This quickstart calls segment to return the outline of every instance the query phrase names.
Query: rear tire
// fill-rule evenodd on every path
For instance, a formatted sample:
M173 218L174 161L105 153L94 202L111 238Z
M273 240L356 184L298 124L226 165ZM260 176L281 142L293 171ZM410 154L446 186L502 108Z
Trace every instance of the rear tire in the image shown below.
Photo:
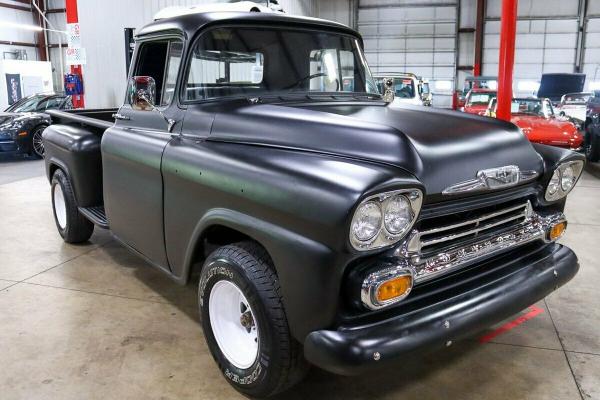
M62 170L58 169L53 176L51 184L51 192L53 211L55 222L60 235L68 243L79 243L87 241L92 235L94 228L94 224L88 220L82 215L79 212L70 181Z
M221 247L216 250L207 258L200 277L199 294L200 313L205 337L212 355L228 382L238 391L251 397L267 397L283 391L303 379L308 369L308 365L303 357L301 344L291 337L280 292L279 282L270 258L264 249L254 242L243 242Z
M588 124L586 127L584 146L584 150L587 160L591 162L596 162L600 160L600 140L597 134L596 136L591 124Z

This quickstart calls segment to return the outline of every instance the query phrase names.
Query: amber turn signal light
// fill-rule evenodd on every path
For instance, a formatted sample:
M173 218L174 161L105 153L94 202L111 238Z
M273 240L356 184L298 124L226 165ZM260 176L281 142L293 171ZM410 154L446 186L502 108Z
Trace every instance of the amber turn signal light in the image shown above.
M27 136L28 134L28 132L24 131L20 132L17 135L17 136L22 137Z
M548 232L548 238L550 241L554 241L558 239L562 236L566 229L567 224L565 220L560 222L553 225L552 226Z
M376 298L378 302L382 303L399 297L403 297L407 295L410 291L412 287L412 275L404 275L389 280L382 283L378 288L376 294Z

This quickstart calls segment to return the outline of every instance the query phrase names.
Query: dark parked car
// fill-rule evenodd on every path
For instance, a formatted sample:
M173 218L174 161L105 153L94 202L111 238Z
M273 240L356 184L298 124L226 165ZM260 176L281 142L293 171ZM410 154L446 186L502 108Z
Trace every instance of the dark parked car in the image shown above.
M51 122L50 118L44 111L54 109L63 110L72 108L71 97L67 95L56 94L52 93L50 94L39 94L26 97L7 108L4 113L0 113L0 152L15 152L24 153L41 158L44 156L44 150L42 138L42 132Z
M392 108L381 98L365 62L360 34L343 25L327 21L261 13L206 13L169 18L149 25L138 31L126 102L117 110L50 112L56 123L44 131L47 171L57 229L67 243L86 242L95 226L110 229L119 242L182 285L199 272L198 298L203 330L209 349L225 377L238 390L250 396L267 396L282 391L302 379L309 363L338 374L357 374L380 366L390 367L420 352L443 348L529 306L570 280L578 270L577 256L566 246L556 243L567 225L563 211L567 195L577 182L584 165L584 157L572 151L531 143L514 125L494 119L420 107Z
M584 143L584 151L586 156L589 161L594 162L600 161L600 91L595 91L591 97L590 96L587 102L586 119L584 127L585 132Z

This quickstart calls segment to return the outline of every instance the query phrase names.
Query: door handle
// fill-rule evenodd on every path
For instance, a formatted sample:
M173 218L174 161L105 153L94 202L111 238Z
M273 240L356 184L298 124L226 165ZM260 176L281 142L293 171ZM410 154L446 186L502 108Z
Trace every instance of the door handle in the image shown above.
M112 114L112 117L116 120L125 120L127 121L131 119L130 117L124 115L119 113L114 113L116 114Z

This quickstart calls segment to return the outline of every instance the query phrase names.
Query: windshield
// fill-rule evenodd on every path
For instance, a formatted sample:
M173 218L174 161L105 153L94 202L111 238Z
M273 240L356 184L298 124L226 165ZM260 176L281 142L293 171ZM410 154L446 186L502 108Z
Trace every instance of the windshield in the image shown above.
M478 79L470 78L472 79L467 78L464 83L463 92L466 95L472 88L489 89L493 90L497 89L497 81L494 79L487 80L485 79Z
M257 96L273 94L283 95L294 93L367 93L378 94L357 38L340 34L280 28L215 28L201 36L194 47L184 88L184 98L189 101L232 96Z
M489 92L491 93L471 93L468 100L467 104L468 106L475 105L488 105L491 99L496 97L496 93Z
M21 100L15 103L6 109L6 112L29 112L36 111L39 103L42 97L29 97Z
M572 105L585 105L588 100L591 96L591 93L577 93L579 94L565 95L563 100L563 104Z
M521 114L538 116L543 117L549 117L554 115L553 109L549 102L536 99L514 99L511 104L511 114Z

